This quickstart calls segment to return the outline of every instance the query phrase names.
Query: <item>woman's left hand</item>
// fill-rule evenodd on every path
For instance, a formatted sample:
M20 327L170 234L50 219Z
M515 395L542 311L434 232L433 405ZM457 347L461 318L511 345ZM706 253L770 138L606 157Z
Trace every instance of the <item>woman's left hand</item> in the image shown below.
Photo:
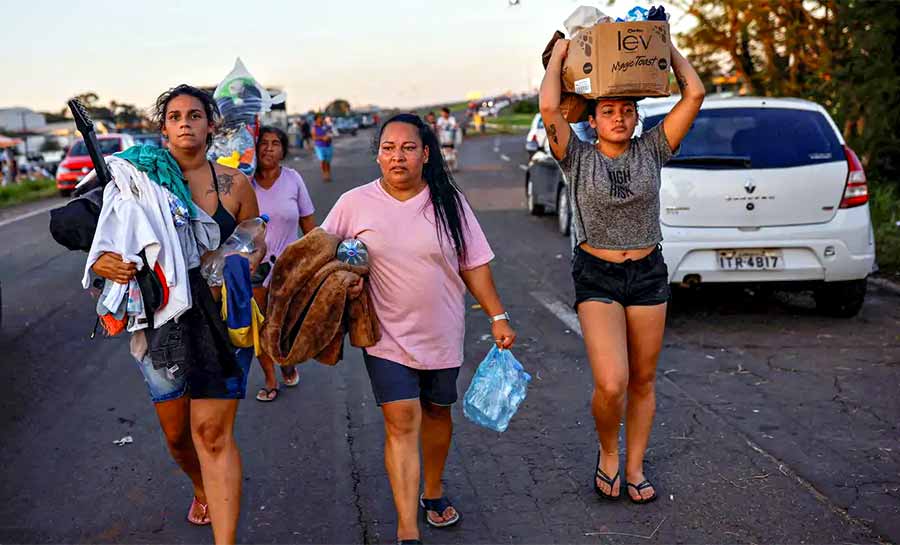
M511 326L508 320L500 320L492 323L492 334L498 347L502 349L510 349L514 344L516 337L516 333Z
M351 300L359 297L362 293L364 285L364 278L360 277L356 282L350 285L348 292L349 297Z

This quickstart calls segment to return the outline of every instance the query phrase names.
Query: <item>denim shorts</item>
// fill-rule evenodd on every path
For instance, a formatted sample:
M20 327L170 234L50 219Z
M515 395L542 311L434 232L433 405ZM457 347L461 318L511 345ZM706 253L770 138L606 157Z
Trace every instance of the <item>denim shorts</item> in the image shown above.
M422 370L409 367L393 361L373 356L364 351L364 358L376 402L380 406L387 403L404 400L424 400L439 406L449 406L455 403L458 398L456 383L459 372L459 367L435 370Z
M331 146L324 147L316 146L315 151L317 157L319 161L323 161L330 162L333 156L333 147Z
M191 391L190 384L194 382L194 390L199 391L204 389L198 384L199 376L186 372L173 377L166 367L155 368L148 354L138 364L149 391L153 403L159 403L182 397ZM229 399L243 399L246 395L247 378L248 378L253 357L253 348L242 348L236 350L236 358L242 373L242 378L226 381L226 391L220 395L203 397Z
M637 260L629 260L619 263L611 262L598 258L580 248L576 248L573 263L572 274L575 286L575 309L581 303L587 301L598 301L606 303L617 302L624 307L633 306L651 306L666 303L670 296L667 267L663 258L661 249L658 245L651 254Z

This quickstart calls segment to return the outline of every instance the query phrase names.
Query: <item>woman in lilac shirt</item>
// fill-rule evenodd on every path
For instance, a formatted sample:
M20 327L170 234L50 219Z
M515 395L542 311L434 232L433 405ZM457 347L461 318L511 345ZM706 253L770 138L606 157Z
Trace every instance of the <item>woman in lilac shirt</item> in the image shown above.
M305 234L315 228L314 207L303 179L298 172L281 164L287 153L288 147L288 136L278 128L266 126L260 129L257 147L258 166L252 182L258 201L261 214L267 214L270 219L267 227L266 241L269 252L267 259L278 258L287 246L299 238L298 227ZM265 354L259 354L259 360L265 375L265 387L260 389L256 396L258 401L271 402L277 398L279 391L272 358ZM254 287L254 297L262 312L266 312L268 289L270 277L266 276L261 286ZM297 386L300 375L294 366L282 367L282 376L286 386Z

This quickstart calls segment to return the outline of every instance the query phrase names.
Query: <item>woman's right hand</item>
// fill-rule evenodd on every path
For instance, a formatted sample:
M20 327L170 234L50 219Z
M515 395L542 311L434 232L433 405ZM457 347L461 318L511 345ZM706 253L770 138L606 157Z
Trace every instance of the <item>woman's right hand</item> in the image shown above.
M136 275L136 264L124 261L120 255L112 252L104 252L90 268L97 275L121 284L126 284Z
M570 42L570 39L560 39L555 42L551 55L551 58L559 58L561 61L566 59Z

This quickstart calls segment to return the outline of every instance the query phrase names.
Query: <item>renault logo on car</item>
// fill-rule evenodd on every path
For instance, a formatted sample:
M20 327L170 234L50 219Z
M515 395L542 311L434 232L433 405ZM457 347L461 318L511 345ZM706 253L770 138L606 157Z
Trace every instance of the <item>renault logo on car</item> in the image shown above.
M748 179L745 184L744 187L747 193L750 194L754 193L756 187L752 179Z

